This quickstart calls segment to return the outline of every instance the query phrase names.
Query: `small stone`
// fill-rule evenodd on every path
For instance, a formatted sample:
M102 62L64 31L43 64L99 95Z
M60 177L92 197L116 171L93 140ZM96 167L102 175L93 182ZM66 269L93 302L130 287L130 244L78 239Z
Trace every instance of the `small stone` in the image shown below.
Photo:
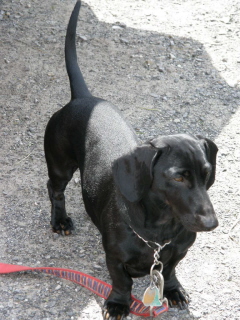
M61 289L61 285L57 285L55 288L55 290L57 290Z
M151 69L149 68L153 65L153 61L151 60L146 60L143 65L145 65L143 66L147 69Z
M102 267L96 264L92 267L95 267L93 268L99 271L103 270L102 269Z
M78 39L80 39L82 41L87 41L88 39L86 36L80 35L79 34Z
M223 292L225 294L231 294L232 292L232 290L230 289L224 289Z
M194 317L194 320L196 318L197 319L201 318L202 315L201 312L193 310L192 309L192 313Z
M126 24L122 22L118 22L118 21L114 23L112 27L112 28L116 27L120 27L122 29L126 28Z
M176 56L171 53L168 55L169 60L170 59L176 59Z
M52 234L53 240L57 240L60 236L61 235L55 232L53 233Z
M116 30L120 30L124 28L118 25L114 25L113 27L112 25L112 29Z
M78 184L80 180L79 178L75 178L74 180L75 184Z
M150 96L154 98L159 98L159 94L158 96L156 93L150 93Z
M156 75L154 76L152 76L152 80L161 80L161 77Z
M233 88L235 87L236 83L234 80L229 80L228 83L229 86Z
M157 65L157 67L158 71L163 73L164 72L164 68L160 65Z
M129 42L129 40L124 38L120 38L120 42L123 43L128 44Z
M56 305L56 301L53 300L51 301L47 304L47 306L49 309L54 307Z
M182 121L179 119L174 119L174 123L180 123Z
M230 24L231 20L231 18L229 17L223 17L220 21L226 24Z

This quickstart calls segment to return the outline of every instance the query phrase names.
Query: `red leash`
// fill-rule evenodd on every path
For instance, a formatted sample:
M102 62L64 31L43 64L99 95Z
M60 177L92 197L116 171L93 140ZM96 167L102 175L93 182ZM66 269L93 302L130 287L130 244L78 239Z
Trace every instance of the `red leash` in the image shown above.
M2 263L0 263L0 274L4 274L23 271L35 271L53 275L62 278L69 280L78 284L88 289L99 296L105 299L109 296L112 287L111 285L96 278L81 272L69 269L58 268L48 267L36 267L36 268L18 265L14 265ZM168 307L165 303L160 307L152 307L152 314L150 314L150 307L145 307L141 301L132 296L133 301L130 307L130 312L138 316L148 317L151 316L156 317L162 313L168 311Z

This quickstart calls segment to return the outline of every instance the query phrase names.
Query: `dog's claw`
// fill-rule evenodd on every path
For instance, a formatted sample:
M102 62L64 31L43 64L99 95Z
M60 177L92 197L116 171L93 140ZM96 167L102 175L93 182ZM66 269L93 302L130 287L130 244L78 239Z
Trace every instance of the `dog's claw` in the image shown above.
M168 298L169 306L172 307L176 306L179 307L180 310L188 309L189 296L188 295L186 291L180 286L176 288L165 292L166 297Z
M109 315L107 311L108 310L104 311L103 312L103 319L105 320L109 319Z
M110 316L109 312L107 311L109 310L104 310L103 313L103 319L106 320L123 320L124 316L125 315L121 315L119 314L115 316Z
M54 233L61 234L61 230L57 230L53 228L52 229L52 230Z
M64 222L64 223L57 224L53 223L51 223L52 227L52 231L55 233L62 234L62 232L67 236L71 234L74 229L73 223L71 218L69 217L68 216Z
M187 302L183 301L182 303L183 305L183 309L188 309L188 300Z
M107 309L103 309L103 319L105 320L109 320L110 314L109 314Z
M103 319L106 320L123 320L129 313L129 306L120 304L118 303L110 302L109 301L107 305L106 303L103 309Z

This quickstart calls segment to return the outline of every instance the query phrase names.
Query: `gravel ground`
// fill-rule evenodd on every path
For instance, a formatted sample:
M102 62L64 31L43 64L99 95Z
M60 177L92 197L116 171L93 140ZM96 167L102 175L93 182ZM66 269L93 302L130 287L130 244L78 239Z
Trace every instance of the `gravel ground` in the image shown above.
M118 105L135 129L141 141L159 134L188 133L201 134L214 140L219 148L216 182L209 192L219 218L220 226L212 232L199 234L197 240L177 270L180 279L192 298L189 312L172 309L158 318L164 320L205 319L209 320L240 319L239 222L240 190L239 164L240 156L240 110L239 106L240 90L240 56L239 47L240 5L237 0L160 0L115 0L107 1L88 0L83 3L78 28L78 52L81 68L93 94L109 100ZM66 26L74 4L74 0L2 0L0 10L1 38L1 140L1 169L0 262L36 266L52 266L76 269L95 276L105 281L110 281L99 234L86 215L80 193L79 174L75 174L66 191L68 211L75 223L75 234L68 237L56 236L51 233L49 222L50 205L46 188L47 174L43 150L43 133L50 115L70 100L70 92L64 62L64 41ZM101 319L102 300L81 287L68 281L40 274L23 273L0 276L0 319L9 320L46 319ZM134 282L134 294L140 297L148 283L148 278L143 278ZM127 319L138 319L134 315Z

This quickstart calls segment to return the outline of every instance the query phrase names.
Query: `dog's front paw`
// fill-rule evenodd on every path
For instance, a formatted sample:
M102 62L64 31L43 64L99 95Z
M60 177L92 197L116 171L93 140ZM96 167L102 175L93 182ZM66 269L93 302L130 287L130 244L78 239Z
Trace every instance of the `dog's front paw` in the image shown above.
M183 288L182 286L179 286L171 290L166 290L164 293L165 296L168 300L170 307L177 306L182 310L188 308L188 305L190 301L190 298L188 294Z
M59 223L52 223L51 221L52 231L55 233L61 234L63 231L65 235L69 235L71 234L73 229L74 229L72 219L69 217L68 217L63 221L62 221Z
M103 309L103 319L106 320L121 320L129 314L130 308L128 305L112 302L106 302L106 303Z

